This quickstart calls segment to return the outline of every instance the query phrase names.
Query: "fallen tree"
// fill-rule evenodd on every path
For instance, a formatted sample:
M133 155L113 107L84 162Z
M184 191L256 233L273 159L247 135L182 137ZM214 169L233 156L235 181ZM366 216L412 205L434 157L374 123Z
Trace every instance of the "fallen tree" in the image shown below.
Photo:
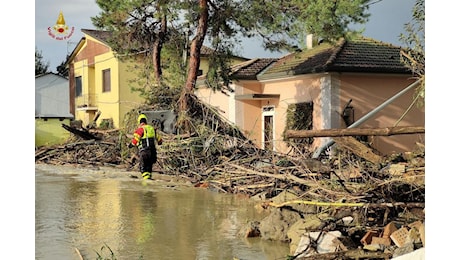
M333 137L356 136L386 136L406 134L410 134L425 133L425 127L421 126L400 126L396 127L374 128L356 128L334 129L308 130L286 130L286 138L297 138L320 137Z
M245 137L239 130L220 118L212 109L191 98L191 117L187 118L196 131L184 134L172 134L162 133L164 141L158 148L158 163L154 165L157 173L176 176L186 179L195 186L225 193L238 194L261 200L262 209L271 211L274 218L282 214L287 214L276 224L268 217L266 221L270 227L277 226L286 227L294 214L301 221L320 213L327 213L328 217L320 219L318 227L309 231L323 231L335 224L334 230L339 230L354 242L347 252L324 254L316 254L317 259L326 259L336 257L343 259L357 259L358 255L348 255L350 251L359 250L363 246L360 240L371 230L379 230L392 221L401 226L406 226L415 221L424 220L425 195L424 166L424 151L384 156L377 156L363 144L359 146L354 138L341 135L334 138L339 144L336 154L327 159L321 160L312 159L306 154L291 156L261 149ZM67 144L48 147L42 147L35 152L35 163L101 166L111 166L136 171L139 161L135 153L126 147L131 131L115 129L108 130L96 129L87 129L91 136L101 137L101 140L85 140L86 135L76 131L72 131L75 135ZM381 256L387 257L392 251L383 252L366 252L365 259L377 259ZM353 216L353 222L349 225L339 224L344 216ZM409 129L403 130L399 127L386 130L390 133L401 133ZM260 236L266 239L272 239L269 232L259 232ZM276 228L286 237L288 232L286 228ZM291 244L297 247L298 240L292 240ZM339 129L355 131L364 129ZM312 255L305 259L315 259Z

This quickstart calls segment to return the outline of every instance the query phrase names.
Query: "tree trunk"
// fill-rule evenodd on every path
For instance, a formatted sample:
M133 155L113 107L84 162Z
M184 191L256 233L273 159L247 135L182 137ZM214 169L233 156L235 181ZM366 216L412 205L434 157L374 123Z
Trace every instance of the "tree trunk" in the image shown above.
M333 138L335 142L343 148L348 150L352 152L354 154L375 164L379 164L383 159L382 157L376 154L369 148L354 138L349 136L345 136L347 137L337 137Z
M313 130L286 130L286 138L297 138L320 137L333 137L356 136L385 136L407 134L425 133L425 128L421 126L411 127L413 126L403 126L399 127L375 128L366 128L368 129L360 128L331 129Z
M182 112L187 110L187 100L188 94L193 93L197 78L200 64L200 58L201 48L203 44L208 26L208 19L209 15L208 11L207 0L199 0L200 12L196 35L191 43L190 51L189 66L186 83L181 95L180 102L180 111Z
M167 20L165 14L162 18L160 31L157 38L155 39L153 49L153 62L155 78L158 85L159 83L162 75L161 62L161 52L165 36L166 36L167 28Z

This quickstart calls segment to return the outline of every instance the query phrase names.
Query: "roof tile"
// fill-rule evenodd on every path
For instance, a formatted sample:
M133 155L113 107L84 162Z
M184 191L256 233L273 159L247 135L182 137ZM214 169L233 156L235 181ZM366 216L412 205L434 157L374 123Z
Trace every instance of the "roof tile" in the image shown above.
M107 31L96 30L90 29L81 29L82 32L92 37L105 43L108 43L108 41L111 36L111 32Z
M256 80L257 78L257 74L258 74L265 69L269 65L277 60L276 58L257 58L241 63L237 64L231 67L232 74L232 78L239 79Z
M297 75L324 72L364 72L387 73L400 73L407 74L411 72L400 60L400 53L401 47L399 47L367 38L360 38L348 41L342 40L334 44L324 43L311 49L307 49L289 54L280 59L267 70L258 76L259 79L266 79L286 76L291 75Z

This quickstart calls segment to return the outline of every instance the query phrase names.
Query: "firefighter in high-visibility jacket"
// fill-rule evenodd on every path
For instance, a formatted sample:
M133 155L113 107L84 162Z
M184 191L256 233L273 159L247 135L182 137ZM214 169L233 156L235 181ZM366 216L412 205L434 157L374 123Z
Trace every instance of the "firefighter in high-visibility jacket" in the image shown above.
M142 175L143 179L151 179L152 175L152 169L157 160L157 154L155 142L159 145L163 144L162 143L162 138L160 134L155 130L155 128L147 123L147 118L145 114L140 114L138 118L139 127L134 131L134 136L128 146L129 148L137 146L140 160L139 165L139 169Z

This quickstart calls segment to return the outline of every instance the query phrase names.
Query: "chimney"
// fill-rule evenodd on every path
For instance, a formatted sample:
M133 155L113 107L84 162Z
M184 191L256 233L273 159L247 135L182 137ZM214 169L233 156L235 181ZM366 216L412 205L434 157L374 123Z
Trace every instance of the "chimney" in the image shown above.
M314 40L313 34L307 34L306 39L306 48L308 49L312 49L313 47L313 38Z

